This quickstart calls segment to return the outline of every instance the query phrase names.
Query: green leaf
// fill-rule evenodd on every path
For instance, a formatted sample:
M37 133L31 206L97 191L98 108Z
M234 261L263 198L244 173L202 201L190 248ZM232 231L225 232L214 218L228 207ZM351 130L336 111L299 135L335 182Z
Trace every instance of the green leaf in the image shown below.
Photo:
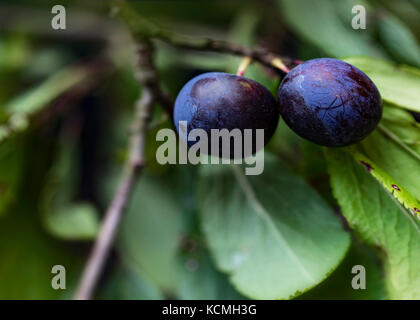
M369 173L382 184L382 186L398 200L403 206L409 210L412 215L420 217L420 204L418 200L398 182L392 177L388 174L376 163L364 155L360 152L354 147L353 148L349 147L348 150L359 163L362 164ZM402 176L399 176L400 181Z
M396 57L402 61L420 67L420 47L410 29L398 18L389 14L382 15L378 21L378 29L380 38L390 52Z
M95 238L99 230L99 224L98 213L95 207L88 203L78 202L80 203L74 203L62 205L61 207L57 207L50 212L45 220L46 228L55 236L69 240L83 240Z
M216 270L207 252L202 251L202 252L191 254L184 258L185 271L181 275L181 279L178 291L179 298L189 300L233 300L244 299L244 297L235 291L225 275Z
M420 299L420 280L418 276L420 261L420 227L416 220L358 164L346 153L337 149L328 149L326 152L334 195L341 206L342 212L351 226L357 231L359 236L369 244L379 248L385 268L387 290L391 299Z
M16 133L22 132L28 128L29 120L30 116L40 111L54 101L58 97L71 88L76 85L80 85L89 76L91 72L88 68L80 66L70 66L60 70L43 82L24 92L19 94L4 105L0 105L1 111L9 115L8 121L0 126L0 145L4 141L11 137Z
M363 71L370 77L377 87L384 101L402 108L418 112L420 112L420 69L406 66L396 66L386 61L367 57L348 57L343 60L355 66Z
M0 44L0 73L10 70L14 71L25 66L30 61L30 57L32 53L30 44L28 38L18 34L14 34L7 37L2 37Z
M99 231L99 214L96 208L90 203L83 201L75 201L74 198L78 191L79 185L79 179L78 152L77 148L78 136L77 130L63 131L60 141L60 147L54 163L49 171L42 194L41 203L44 224L48 231L53 235L64 239L81 240L94 239Z
M420 160L414 157L400 146L382 133L377 130L361 142L363 149L367 156L388 174L396 180L409 192L416 198L420 200L420 190L419 186L420 176Z
M414 118L411 113L410 113L405 110L384 104L383 109L382 121L385 121L389 123L397 123L403 125L407 127L412 126L417 129L420 129L420 124L416 122Z
M383 110L383 114L381 123L391 132L399 138L401 142L405 144L420 155L420 123L416 122L412 114L404 110L399 108L391 107L385 105Z
M370 45L366 33L359 30L353 30L351 27L351 22L354 15L351 12L351 4L347 10L347 20L344 24L340 19L338 12L341 1L320 0L316 1L296 0L278 0L283 15L290 26L307 41L313 44L330 55L337 57L348 55L360 55L381 56L381 53L374 46Z
M85 68L72 66L71 67L65 68L59 71L40 84L11 100L4 108L11 113L35 113L53 101L58 96L76 84L84 80L89 71Z
M202 167L202 178L200 182L200 210L203 229L211 252L219 269L229 274L232 283L238 291L248 297L262 299L285 299L294 297L315 286L329 275L343 258L349 245L349 236L342 228L339 221L327 204L299 178L291 173L277 160L266 155L264 173L258 176L247 176L242 172L243 168L238 166L210 165Z
M17 199L17 194L18 188L22 179L22 169L24 153L21 144L18 140L14 140L0 146L0 216L5 213L12 202Z
M158 288L148 279L134 270L132 270L121 262L114 266L111 275L107 278L104 286L99 295L99 299L112 300L153 300L164 299Z
M148 277L164 291L174 291L179 281L177 274L181 271L177 256L178 244L182 236L183 224L183 212L175 192L170 185L170 176L169 172L163 178L153 177L144 172L134 190L120 229L117 247L127 265Z
M375 251L367 246L353 239L352 245L345 259L335 271L326 280L316 287L299 297L299 299L308 300L320 299L325 300L379 300L388 299L385 282L385 278L380 259ZM351 272L353 267L357 265L362 265L366 271L366 287L362 290L354 290L351 284L352 280L356 275Z
M41 169L33 164L32 170L37 170L35 174L25 173L31 183L26 184L20 189L23 201L15 202L11 209L13 213L0 218L0 299L45 299L70 298L74 290L74 285L79 276L82 261L79 255L80 249L51 237L45 231L41 224L36 199L33 195L38 192L41 180L35 180ZM63 265L66 270L66 290L56 290L52 288L51 281L54 276L51 272L54 265Z

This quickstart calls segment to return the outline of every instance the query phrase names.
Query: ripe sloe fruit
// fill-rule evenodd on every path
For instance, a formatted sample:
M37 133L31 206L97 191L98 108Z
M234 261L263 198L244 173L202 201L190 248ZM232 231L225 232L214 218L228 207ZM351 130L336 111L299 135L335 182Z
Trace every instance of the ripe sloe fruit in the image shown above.
M272 94L262 85L252 80L236 75L219 72L211 72L202 74L190 80L179 93L175 102L173 117L177 130L181 137L198 128L205 130L208 135L210 154L218 156L222 156L221 142L219 150L210 150L211 145L210 140L211 129L226 129L230 131L236 128L240 129L242 134L242 145L244 145L244 129L252 129L252 134L255 139L255 129L264 129L264 146L273 135L279 119L278 105ZM230 158L234 158L234 145L231 140L230 147ZM179 128L179 121L187 121L187 128ZM255 143L253 143L252 153L256 152ZM188 142L189 146L196 142Z
M280 112L287 125L300 136L318 144L331 147L345 146L360 141L376 128L382 114L382 103L380 95L376 87L366 74L350 64L336 59L326 58L320 58L307 61L292 69L283 80L278 91L278 96L280 107Z

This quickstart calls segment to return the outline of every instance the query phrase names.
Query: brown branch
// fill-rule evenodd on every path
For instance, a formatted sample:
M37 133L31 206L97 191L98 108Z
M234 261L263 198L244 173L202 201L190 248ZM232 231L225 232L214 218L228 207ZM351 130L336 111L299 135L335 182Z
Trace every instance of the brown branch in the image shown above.
M80 300L90 299L94 292L108 255L123 213L129 198L137 177L141 172L144 166L145 158L145 145L146 133L153 105L157 99L156 93L159 92L156 71L153 62L153 49L149 41L144 41L139 44L138 55L138 62L139 66L137 76L138 81L142 86L141 96L136 103L135 112L135 117L132 124L130 141L128 149L128 157L123 172L112 201L106 213L100 229L100 231L86 265L81 279L75 295L75 299Z
M110 0L114 10L122 17L136 39L157 39L179 48L203 51L208 51L226 53L250 58L272 68L278 69L288 74L289 68L285 65L294 65L295 61L286 57L281 57L274 53L270 52L265 48L256 46L250 47L223 41L206 38L189 37L178 34L168 30L163 29L147 20L140 14L131 8L131 7L125 0Z
M231 54L250 58L268 67L278 69L286 73L290 72L286 65L286 64L290 65L294 62L290 58L281 57L278 55L270 52L265 48L256 46L254 47L249 47L233 43L207 38L193 38L182 36L175 34L160 34L154 37L179 48L203 51L208 51Z

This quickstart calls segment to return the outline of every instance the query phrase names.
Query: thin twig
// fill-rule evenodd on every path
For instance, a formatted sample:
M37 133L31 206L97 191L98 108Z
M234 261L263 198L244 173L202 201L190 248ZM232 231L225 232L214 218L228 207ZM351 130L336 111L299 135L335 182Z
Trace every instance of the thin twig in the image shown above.
M262 47L254 46L256 47L249 47L224 41L205 38L195 38L182 36L175 34L159 34L154 37L179 48L203 51L209 51L223 53L227 53L240 56L246 56L268 67L278 69L287 74L289 71L285 64L291 64L291 60L288 58L281 57L273 53Z
M250 58L272 68L288 73L289 69L285 65L293 65L295 60L285 57L281 57L274 53L270 52L265 48L257 46L249 47L224 41L207 38L193 37L188 37L159 27L146 19L140 14L131 8L129 4L123 0L111 0L114 11L118 11L118 14L123 17L133 34L137 39L150 38L158 39L173 46L180 48L203 51L208 51L226 53Z
M105 215L100 231L86 265L81 279L75 295L75 299L80 300L90 299L94 292L108 255L126 205L128 201L137 177L140 173L144 166L145 148L145 137L153 105L157 99L155 95L157 91L157 83L156 71L153 64L152 58L153 52L151 44L146 41L139 45L138 55L139 69L137 76L138 80L142 86L141 98L136 102L135 117L132 124L132 129L128 152L129 155L124 168L123 172L112 201Z

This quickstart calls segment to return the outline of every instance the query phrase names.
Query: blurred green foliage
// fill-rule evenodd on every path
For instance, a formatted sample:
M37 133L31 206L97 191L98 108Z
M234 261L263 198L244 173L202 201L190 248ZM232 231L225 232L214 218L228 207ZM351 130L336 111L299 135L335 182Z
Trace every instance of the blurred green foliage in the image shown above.
M328 150L300 139L280 121L276 134L266 149L270 160L263 175L251 179L238 177L229 167L161 166L155 160L157 130L172 125L158 104L147 139L147 169L135 188L96 297L102 299L220 299L253 298L352 299L420 299L419 223L344 150ZM135 50L128 31L111 13L105 1L60 1L67 8L67 30L51 30L51 1L43 0L5 0L0 6L0 299L70 299L98 228L101 215L109 203L124 161L134 102L141 91L134 75ZM367 73L377 85L386 104L382 124L397 136L398 141L420 154L420 129L415 112L420 112L420 1L353 0L189 1L160 1L130 1L138 13L165 29L192 36L209 37L250 46L259 45L279 54L300 60L327 56L345 59ZM197 74L208 71L235 72L241 58L223 54L176 49L156 40L156 62L162 87L173 99L186 81ZM419 161L378 130L356 147L419 201ZM244 75L261 83L275 93L282 77L277 73L253 62ZM52 265L65 265L67 273L67 289L63 291L51 289ZM352 6L363 4L367 11L367 30L355 30L351 28ZM351 267L360 264L367 269L367 290L352 290Z

